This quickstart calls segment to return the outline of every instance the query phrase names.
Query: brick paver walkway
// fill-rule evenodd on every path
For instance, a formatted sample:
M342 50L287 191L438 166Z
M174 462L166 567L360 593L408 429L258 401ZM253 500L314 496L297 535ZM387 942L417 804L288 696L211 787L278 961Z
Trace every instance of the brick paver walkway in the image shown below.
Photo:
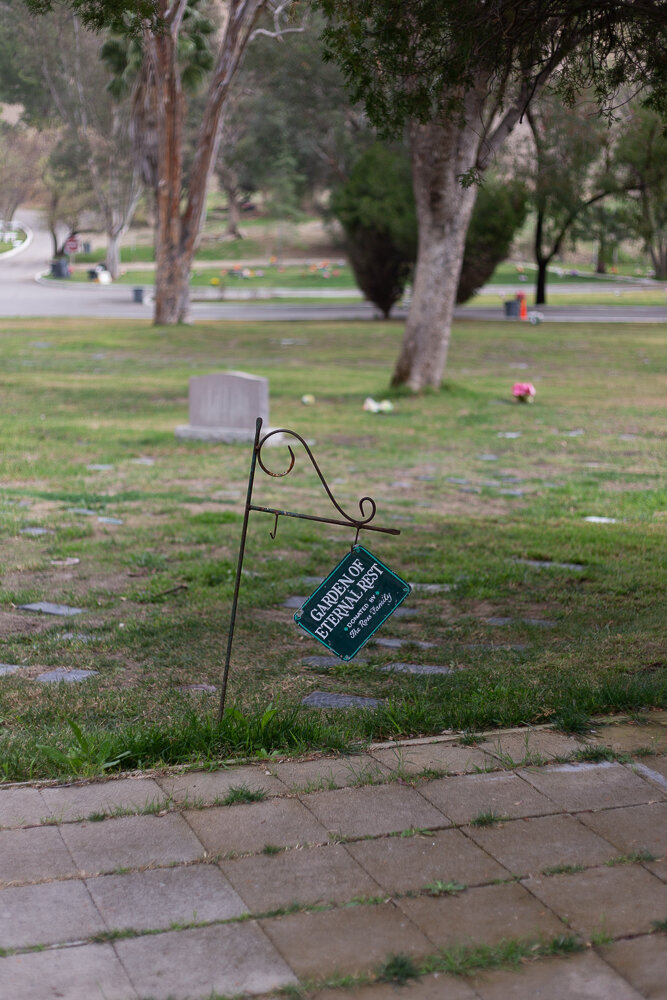
M667 718L653 712L651 724L601 728L596 741L626 754L619 759L572 761L581 743L545 729L504 733L467 747L450 737L374 747L360 756L245 765L216 771L142 775L92 783L0 787L0 996L12 1000L188 1000L224 996L276 996L279 989L298 986L316 1000L623 1000L667 998L667 886ZM378 979L378 970L397 955L417 975L400 988ZM570 936L580 948L569 954L542 958L547 942ZM519 968L498 962L508 940L523 943ZM455 957L468 962L465 976L446 971ZM239 797L264 796L234 805L224 804L231 790Z

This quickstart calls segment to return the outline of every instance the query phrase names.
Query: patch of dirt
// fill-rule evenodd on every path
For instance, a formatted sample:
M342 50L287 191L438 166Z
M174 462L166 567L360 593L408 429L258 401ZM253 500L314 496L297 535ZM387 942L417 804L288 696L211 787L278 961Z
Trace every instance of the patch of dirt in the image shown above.
M58 625L62 625L63 619L42 615L38 617L27 612L9 612L1 611L0 616L0 640L29 635L42 633Z

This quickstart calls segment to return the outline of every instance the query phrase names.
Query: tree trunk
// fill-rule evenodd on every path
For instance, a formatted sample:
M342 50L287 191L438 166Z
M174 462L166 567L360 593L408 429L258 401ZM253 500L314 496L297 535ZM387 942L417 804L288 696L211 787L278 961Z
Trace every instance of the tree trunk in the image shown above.
M144 39L155 79L158 144L156 211L156 266L154 324L173 324L187 322L189 318L189 274L205 212L207 186L220 141L220 122L231 85L251 31L265 0L230 0L227 19L207 95L188 184L186 207L181 211L183 188L183 141L184 101L178 62L178 38L186 0L178 0L171 9L173 16L168 29L157 35L146 29ZM166 0L160 0L163 15L167 15Z
M171 325L188 321L190 298L190 257L181 253L173 247L166 252L162 247L161 266L156 272L154 317L153 321L154 325Z
M600 236L598 239L598 248L596 262L596 274L607 274L607 266L606 262L607 258L607 245L604 237Z
M116 234L108 234L107 242L106 261L105 259L106 267L110 274L112 279L116 280L120 273L120 233Z
M238 189L235 185L231 184L223 186L227 197L228 205L228 210L226 231L226 235L236 238L241 238L241 233L239 227L240 219L241 215L240 202L238 195Z
M481 138L474 128L443 120L424 124L413 124L411 130L412 166L419 234L418 251L411 305L401 350L392 378L392 386L404 385L415 392L440 386L445 366L466 234L477 192L477 186L462 187L460 177L476 167ZM475 122L474 109L466 109L466 120Z
M547 273L548 259L540 257L536 260L537 266L537 273L535 293L535 305L546 305L546 299Z
M538 205L536 217L536 224L534 240L534 253L537 270L535 293L535 305L546 305L547 265L558 250L560 241L555 245L551 253L547 255L543 252L543 238L545 215L543 203Z

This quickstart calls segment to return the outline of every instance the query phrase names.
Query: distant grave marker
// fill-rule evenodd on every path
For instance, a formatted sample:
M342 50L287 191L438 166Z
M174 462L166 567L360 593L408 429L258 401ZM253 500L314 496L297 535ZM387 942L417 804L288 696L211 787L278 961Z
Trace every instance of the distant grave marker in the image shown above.
M98 674L98 671L92 670L67 670L59 668L40 675L35 678L37 682L44 683L77 683L87 679Z
M369 697L358 696L316 691L303 698L301 704L307 707L314 708L336 708L343 709L358 708L373 709L378 707L383 703L381 700Z
M178 426L175 432L178 438L214 441L227 443L254 441L257 416L268 425L269 413L269 386L267 378L242 372L231 371L191 377L189 385L189 424ZM270 443L276 444L281 442L274 437Z
M19 610L32 611L50 615L67 616L74 616L83 613L83 609L53 603L46 601L42 601L19 606Z

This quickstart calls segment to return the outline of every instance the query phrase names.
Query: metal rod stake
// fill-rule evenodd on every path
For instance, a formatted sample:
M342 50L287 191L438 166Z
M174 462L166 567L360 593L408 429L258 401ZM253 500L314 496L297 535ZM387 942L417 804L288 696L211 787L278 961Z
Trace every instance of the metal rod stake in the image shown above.
M256 430L250 469L246 502L241 537L234 592L231 613L225 663L222 681L218 719L219 725L223 717L234 632L236 616L246 542L252 495L262 422L262 418L258 417L256 421Z

